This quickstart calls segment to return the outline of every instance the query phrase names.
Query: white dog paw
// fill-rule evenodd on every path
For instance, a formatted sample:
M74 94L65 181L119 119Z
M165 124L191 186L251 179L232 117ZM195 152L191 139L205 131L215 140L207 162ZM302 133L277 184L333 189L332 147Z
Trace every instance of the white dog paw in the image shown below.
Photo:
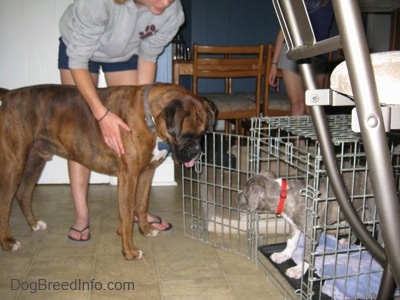
M286 270L285 274L290 278L296 279L300 279L301 278L303 274L302 269L302 265L300 264L301 265L297 265Z
M151 230L147 235L147 237L155 237L159 235L159 230L157 229L153 229L155 230Z
M345 247L349 246L349 244L348 239L344 238L340 239L338 242L339 246L341 246Z
M47 225L44 221L40 220L39 220L36 225L37 226L33 226L32 229L34 231L44 230L47 229Z
M14 245L13 243L13 247L12 245L11 251L16 251L22 248L22 246L20 242L18 241L16 241Z
M281 252L274 252L270 257L271 260L278 264L280 264L286 261L291 258L290 256L285 253Z
M144 254L142 250L138 250L139 252L139 254L136 258L136 260L141 260L143 258Z
M286 270L285 274L289 277L295 279L299 279L305 274L309 267L309 263L305 262L302 263L304 264L299 264Z

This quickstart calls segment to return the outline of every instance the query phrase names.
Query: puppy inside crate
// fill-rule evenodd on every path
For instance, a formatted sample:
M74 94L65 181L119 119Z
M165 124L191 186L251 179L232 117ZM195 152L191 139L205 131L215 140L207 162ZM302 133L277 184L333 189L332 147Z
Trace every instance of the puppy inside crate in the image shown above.
M252 162L252 158L249 151L250 147L249 137L224 134L207 134L204 147L205 156L202 163L202 169L198 175L200 188L199 190L201 205L201 217L206 220L207 232L237 234L246 234L250 231L255 231L260 234L277 235L282 236L286 234L287 228L285 220L274 215L261 212L257 213L257 217L245 210L241 209L237 206L237 197L242 188L249 177ZM257 228L251 227L256 224ZM257 218L257 221L252 219Z
M239 207L251 211L266 211L278 213L291 224L290 236L283 251L273 253L270 258L275 263L280 264L290 259L297 247L302 231L306 238L304 245L304 258L309 258L311 251L311 237L315 241L319 240L322 231L314 228L328 228L332 225L345 221L335 198L327 177L319 178L318 190L310 201L306 201L305 193L307 189L306 185L313 187L314 182L311 178L308 183L304 180L278 178L271 172L262 172L251 177L246 183L243 190L238 196ZM367 224L377 221L376 206L365 170L356 172L346 172L342 174L345 185L354 207L362 221ZM309 267L309 262L304 261L288 269L285 274L291 278L300 279ZM344 238L338 241L340 245L356 242L357 238L352 232L350 239ZM383 244L378 221L376 227L378 243Z

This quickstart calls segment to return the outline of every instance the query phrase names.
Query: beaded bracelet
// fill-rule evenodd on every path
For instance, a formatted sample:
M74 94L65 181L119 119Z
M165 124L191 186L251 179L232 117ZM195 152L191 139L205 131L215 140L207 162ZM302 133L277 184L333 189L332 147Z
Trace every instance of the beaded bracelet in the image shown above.
M99 119L97 121L99 122L103 120L109 112L109 109L107 109L107 110L103 116Z

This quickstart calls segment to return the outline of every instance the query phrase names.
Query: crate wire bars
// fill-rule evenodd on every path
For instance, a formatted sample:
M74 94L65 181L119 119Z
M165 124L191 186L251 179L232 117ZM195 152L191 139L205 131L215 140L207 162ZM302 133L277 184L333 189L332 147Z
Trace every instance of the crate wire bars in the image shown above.
M400 284L400 261L397 252L400 247L400 206L396 189L385 132L383 118L378 96L377 89L359 7L358 0L341 1L337 0L332 0L336 22L338 26L339 35L323 41L316 42L312 28L303 1L279 0L273 0L279 22L289 48L287 55L290 59L299 60L336 50L342 48L345 56L354 102L356 108L362 137L369 166L378 211L382 224L385 249L381 247L371 237L347 201L348 197L342 180L335 165L335 156L323 107L314 105L310 107L323 157L336 197L347 219L362 241L384 267L384 272L378 296L379 300L390 298L396 286ZM310 63L299 64L299 70L303 80L306 90L315 90L317 86L312 67Z
M353 99L356 107L361 133L357 140L348 139L350 135L345 135L341 142L335 144L330 123L322 107L317 104L310 107L316 139L310 139L307 132L300 131L286 135L285 130L276 129L269 133L267 150L258 152L262 147L259 141L250 139L248 146L244 148L249 161L248 168L242 168L240 164L232 168L230 154L226 158L229 164L224 166L224 151L210 154L220 163L201 161L202 167L206 166L205 174L214 174L209 177L200 173L184 174L184 180L191 182L189 186L190 191L184 199L185 228L190 225L187 234L218 246L246 255L253 260L258 260L254 255L254 250L257 245L274 244L269 240L275 236L286 239L286 226L276 226L275 230L263 232L265 224L256 224L255 220L267 219L266 224L278 224L279 220L262 216L258 213L248 214L235 210L234 200L237 193L242 187L248 177L261 170L274 170L278 176L305 178L308 184L305 194L306 200L314 205L306 213L312 216L308 226L314 230L304 238L312 240L313 254L308 259L311 264L308 273L308 279L303 278L299 294L304 298L323 297L322 291L314 291L314 286L318 286L322 289L321 281L327 282L331 279L338 282L340 278L348 278L377 273L371 269L352 274L328 276L322 271L321 280L313 276L320 256L325 261L325 255L319 255L318 248L319 241L314 241L317 231L333 231L336 238L350 236L349 232L355 232L361 241L359 250L344 250L337 247L330 251L339 262L338 253L346 254L368 249L380 266L384 266L377 296L371 293L363 298L390 299L397 284L400 284L400 263L397 252L400 247L400 205L398 201L398 138L394 132L386 135L370 58L357 0L342 1L332 0L340 36L316 43L303 1L279 0L272 0L289 49L287 56L292 59L304 59L324 53L342 48L346 59L351 84L354 94ZM315 226L315 217L319 202L334 201L330 196L320 200L318 179L328 177L327 181L332 189L348 224ZM366 203L372 194L376 200L376 210L380 218L385 248L382 248L372 236L378 225L376 212L372 221L364 219L362 213L360 219L350 202L360 199ZM353 188L346 188L343 175L347 174L363 173L369 174L364 179L364 186L372 186L373 193L364 187L363 192L354 194ZM298 66L307 90L315 90L317 86L313 74L312 66L306 62ZM216 215L215 210L220 210L221 215L229 217L236 214L237 218L245 221L244 225L239 222L225 224L225 217L211 219L208 205L215 206L214 212L211 208L211 216ZM227 229L209 236L210 220ZM356 282L354 290L358 291L361 281L373 282L369 277ZM201 230L193 235L193 226L199 220ZM232 238L239 233L242 238L233 242ZM229 197L219 197L217 192L210 192L209 188ZM359 258L360 263L363 252L358 252ZM215 167L217 172L206 170ZM184 196L188 189L184 184ZM289 129L294 126L292 118ZM216 183L215 178L220 178L220 183ZM367 177L372 178L369 185ZM279 135L285 132L285 138ZM232 136L223 136L229 140ZM259 158L259 165L254 163ZM220 175L227 171L227 176ZM194 195L194 200L187 200ZM369 266L373 265L371 257ZM230 177L229 172L236 174ZM338 162L338 152L341 156ZM336 263L334 269L338 269Z
M300 252L296 255L300 261L305 260L310 263L309 270L300 282L292 286L303 299L323 299L327 294L333 297L343 292L336 286L345 285L344 293L357 292L366 299L375 298L383 268L372 259L363 243L346 247L338 246L337 241L352 243L351 236L352 230L348 223L340 220L334 223L320 222L320 212L329 203L337 200L332 193L320 194L321 183L325 182L331 190L331 183L327 177L327 171L321 153L321 146L317 140L312 119L308 116L300 117L254 118L251 125L251 137L215 133L207 135L203 157L197 162L195 169L183 169L183 198L185 235L223 249L244 255L253 261L264 264L264 254L258 248L269 249L284 244L288 236L289 226L283 219L269 213L239 211L236 201L237 194L251 176L262 171L270 171L275 173L277 177L305 180L304 199L308 203L306 214L309 221L307 235L302 238L302 244L310 243L312 248L310 256L306 257ZM361 219L371 235L377 231L379 224L375 208L367 219L367 211L369 203L373 197L368 180L369 171L361 136L350 129L351 119L350 115L334 115L327 117L336 154L335 163L343 176L349 180L348 191L352 202L361 201ZM387 136L392 155L392 163L396 178L396 185L399 186L399 152L394 146L400 143L399 135L391 134ZM352 269L343 270L343 260L352 262Z
M245 183L258 169L258 158L255 152L254 140L247 136L219 133L206 134L204 145L205 150L202 156L196 163L193 169L182 169L184 226L184 235L191 237L232 252L246 256L253 261L257 261L257 251L259 245L266 243L268 238L274 243L285 241L289 227L284 220L270 214L257 212L251 213L239 210L236 199L238 192L242 190Z

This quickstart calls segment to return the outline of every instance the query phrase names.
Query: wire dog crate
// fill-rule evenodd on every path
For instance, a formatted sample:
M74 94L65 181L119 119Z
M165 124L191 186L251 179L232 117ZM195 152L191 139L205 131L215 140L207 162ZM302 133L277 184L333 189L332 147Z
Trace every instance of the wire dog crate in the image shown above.
M259 169L260 159L256 156L254 140L249 137L222 133L209 133L204 140L204 152L202 156L196 163L194 168L188 169L182 168L184 228L184 234L189 237L194 238L229 251L246 256L253 261L257 260L258 246L268 243L278 243L286 240L289 227L283 219L277 217L273 214L255 212L251 213L239 209L237 203L237 196L250 176L254 175Z
M216 133L207 134L204 143L204 152L193 169L182 169L184 229L185 235L223 249L243 255L255 262L259 262L266 267L268 271L277 268L293 289L289 295L299 295L303 299L330 299L351 298L374 299L379 288L382 267L377 263L360 242L354 243L351 229L347 222L337 218L337 222L332 223L323 218L323 210L331 203L336 201L330 185L322 158L320 146L316 138L312 118L307 116L289 117L254 118L251 122L251 136L245 136ZM304 180L305 184L303 193L307 206L305 214L307 231L300 240L299 245L290 261L278 265L269 260L270 254L284 249L290 228L284 219L276 216L272 213L256 212L249 212L238 209L236 197L243 188L248 179L261 171L269 171L282 178ZM351 115L331 115L327 116L332 140L335 148L338 168L346 183L349 200L358 205L360 218L372 235L377 236L379 225L368 175L368 167L360 134L351 131ZM400 145L400 134L393 132L387 134L387 140L390 145L393 169L398 190L400 179ZM306 260L310 265L307 271L301 279L297 280L285 277L285 269ZM306 258L302 250L306 246L311 247L311 253ZM322 185L326 185L326 192L321 195L320 190ZM275 278L277 283L281 284L279 279ZM281 285L285 290L288 285Z
M259 247L259 261L268 269L268 264L277 268L302 299L374 299L379 289L382 268L368 252L364 245L352 239L352 230L347 222L338 217L334 223L328 221L326 207L336 201L330 186L320 151L320 146L316 138L311 117L297 117L259 118L252 120L252 138L255 147L254 156L259 158L260 162L253 164L262 168L254 171L272 171L279 177L303 179L305 183L302 201L306 201L305 220L309 220L306 224L298 246L290 261L278 265L268 259L271 254L283 250L287 244L274 244L267 243ZM368 176L368 167L360 135L351 131L351 115L332 115L327 117L335 150L338 168L344 180L350 200L358 209L358 214L370 233L376 237L379 226L373 195ZM391 151L393 168L398 191L399 183L399 151L396 145L400 144L400 134L388 133L387 138ZM284 275L286 269L305 260L311 265L301 279L297 280L289 278ZM311 247L311 254L307 256L302 252L305 247ZM320 190L322 185L326 185L326 192L321 195ZM340 216L340 207L337 211Z

